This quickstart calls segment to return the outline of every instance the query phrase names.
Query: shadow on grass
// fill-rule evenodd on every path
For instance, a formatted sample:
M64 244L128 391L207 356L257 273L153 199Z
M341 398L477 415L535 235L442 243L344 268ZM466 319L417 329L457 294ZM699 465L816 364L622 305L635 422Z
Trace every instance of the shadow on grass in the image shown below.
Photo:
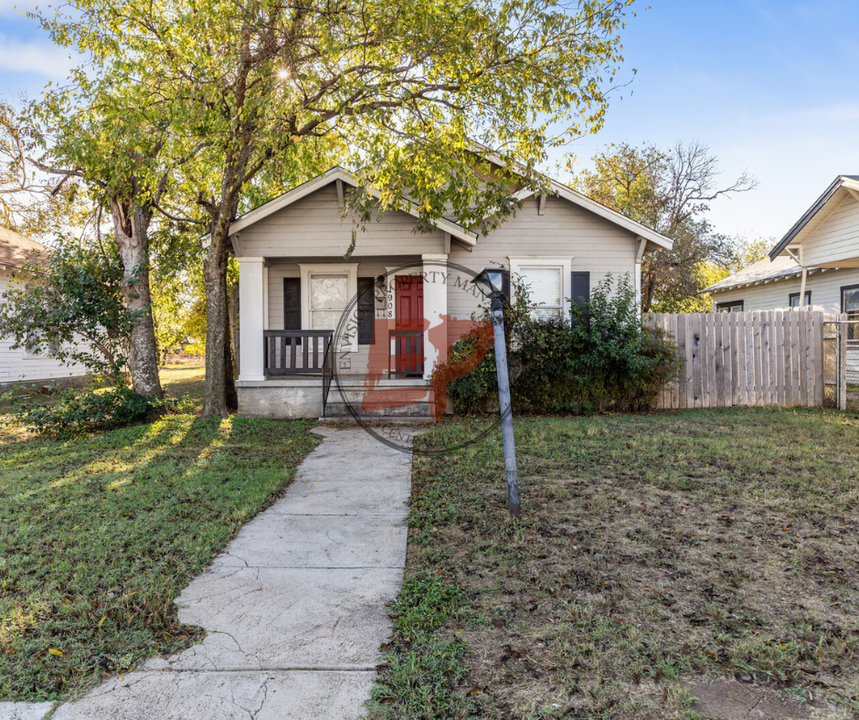
M176 415L150 424L62 442L36 438L7 445L0 466L0 617L0 699L46 700L69 697L88 689L106 673L125 671L149 656L181 650L199 637L199 630L179 625L173 600L181 590L236 533L243 523L266 506L291 481L296 466L317 441L307 432L313 423L206 419Z

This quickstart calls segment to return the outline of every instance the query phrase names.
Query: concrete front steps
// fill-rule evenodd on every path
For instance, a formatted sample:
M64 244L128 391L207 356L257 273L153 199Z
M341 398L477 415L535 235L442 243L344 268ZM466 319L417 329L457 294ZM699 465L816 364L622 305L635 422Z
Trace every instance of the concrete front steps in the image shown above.
M328 424L356 424L356 414L361 421L372 424L419 425L431 424L435 422L432 414L433 404L430 400L430 393L422 379L386 379L379 382L378 390L385 393L387 397L380 399L368 397L363 381L341 382L339 386L332 384L329 394L324 416L319 421ZM397 398L398 391L402 391L402 396Z

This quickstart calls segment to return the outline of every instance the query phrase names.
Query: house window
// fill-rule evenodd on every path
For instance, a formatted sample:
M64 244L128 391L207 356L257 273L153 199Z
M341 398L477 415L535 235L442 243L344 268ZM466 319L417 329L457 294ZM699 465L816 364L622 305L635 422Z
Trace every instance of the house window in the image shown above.
M358 333L356 323L347 321L340 325L341 320L350 303L357 295L357 264L332 263L311 265L299 264L301 275L301 300L300 307L302 328L313 330L337 330L339 325L341 332L337 348L356 350ZM352 312L357 316L353 301Z
M562 317L566 315L566 303L571 294L571 259L563 258L510 258L511 272L528 291L532 308L532 317L537 318Z
M728 313L735 312L743 312L744 306L744 302L741 300L737 301L734 301L722 303L718 303L716 307L717 312L724 312Z
M794 293L789 293L789 307L794 308L799 308L799 298L800 292ZM804 301L803 306L811 306L811 293L810 289L805 291Z
M345 310L349 299L348 274L319 274L311 274L310 281L310 324L309 328L314 330L335 329L340 321Z

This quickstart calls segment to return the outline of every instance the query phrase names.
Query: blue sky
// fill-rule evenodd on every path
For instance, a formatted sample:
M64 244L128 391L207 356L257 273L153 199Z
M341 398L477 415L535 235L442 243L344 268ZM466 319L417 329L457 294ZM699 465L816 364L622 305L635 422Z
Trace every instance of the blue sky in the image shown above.
M576 141L570 148L584 167L591 156L609 143L654 144L667 148L678 141L700 140L720 159L726 183L745 170L760 181L753 192L714 202L709 216L718 231L752 237L781 237L838 174L859 174L859 3L854 0L653 0L649 4L638 0L636 17L630 17L622 36L625 61L619 78L632 83L614 93L602 132ZM66 52L53 47L35 23L16 11L35 5L27 0L0 0L0 95L38 94L45 82L61 80L73 63Z

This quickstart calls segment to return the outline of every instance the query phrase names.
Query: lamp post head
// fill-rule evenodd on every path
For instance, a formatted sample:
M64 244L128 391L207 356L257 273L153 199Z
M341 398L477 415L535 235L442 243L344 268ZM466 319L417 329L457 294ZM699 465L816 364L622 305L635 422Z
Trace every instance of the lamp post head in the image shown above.
M501 268L484 268L472 281L486 298L494 299L506 297L509 291L508 278L508 270Z

